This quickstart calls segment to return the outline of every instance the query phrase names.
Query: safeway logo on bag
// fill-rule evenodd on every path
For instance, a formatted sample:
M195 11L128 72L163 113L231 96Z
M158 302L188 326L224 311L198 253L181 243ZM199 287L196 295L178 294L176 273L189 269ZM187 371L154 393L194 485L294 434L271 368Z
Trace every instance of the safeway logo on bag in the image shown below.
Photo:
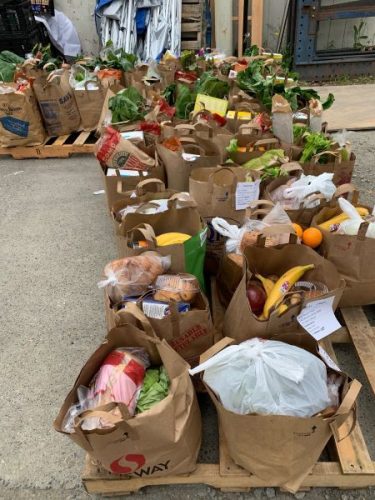
M146 463L146 459L144 455L136 454L128 454L112 462L110 466L111 471L117 474L130 474L132 473L137 476L141 477L145 475L151 475L157 472L167 471L170 460L169 460L164 463L160 463L156 465L151 466L143 467Z

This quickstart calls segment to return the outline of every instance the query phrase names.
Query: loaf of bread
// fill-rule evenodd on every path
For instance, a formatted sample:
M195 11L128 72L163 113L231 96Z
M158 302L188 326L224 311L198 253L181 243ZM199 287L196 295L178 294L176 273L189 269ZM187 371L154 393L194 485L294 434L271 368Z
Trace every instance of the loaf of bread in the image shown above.
M175 275L161 275L156 279L155 286L156 290L154 296L155 300L170 302L192 302L195 297L200 290L198 281L196 277L189 274L179 274Z

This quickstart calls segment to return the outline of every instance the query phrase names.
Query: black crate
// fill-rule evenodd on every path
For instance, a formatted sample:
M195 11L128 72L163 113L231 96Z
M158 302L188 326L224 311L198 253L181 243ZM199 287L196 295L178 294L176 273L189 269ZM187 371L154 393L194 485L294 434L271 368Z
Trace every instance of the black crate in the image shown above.
M23 57L28 53L30 53L35 45L39 43L45 45L49 43L49 39L48 34L43 25L37 24L35 29L26 34L16 35L12 36L6 35L0 35L0 51L4 50L8 50L13 52Z
M0 0L0 35L2 43L3 36L17 35L24 35L28 36L29 33L37 28L37 24L33 13L30 0L7 0L9 1Z

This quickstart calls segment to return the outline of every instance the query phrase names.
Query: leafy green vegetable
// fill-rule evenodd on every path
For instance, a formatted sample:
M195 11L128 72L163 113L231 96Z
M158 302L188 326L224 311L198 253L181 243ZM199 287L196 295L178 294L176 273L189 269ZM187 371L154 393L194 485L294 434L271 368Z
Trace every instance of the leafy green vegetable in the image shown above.
M190 90L188 86L182 84L178 84L176 94L177 96L175 104L176 110L176 117L183 119L188 119L190 113L193 109L195 104L196 98L196 92Z
M231 139L229 144L226 148L226 151L230 153L233 153L237 151L238 147L238 140L236 138L232 138L234 139Z
M196 69L197 62L197 58L195 52L191 50L185 50L181 53L180 60L182 67L185 71L194 70Z
M112 123L115 123L129 121L133 121L144 118L145 112L145 100L137 90L133 87L129 87L129 88L122 90L109 100L109 108L112 112Z
M25 60L25 59L10 51L5 50L0 53L0 58L4 61L9 63L18 64L22 64Z
M249 57L258 56L260 52L260 50L258 46L256 45L252 45L251 47L246 49L244 53L244 56Z
M61 58L57 58L53 57L50 43L44 47L41 43L37 43L32 49L32 53L35 58L40 60L35 68L42 69L48 64L48 68L47 66L45 71L50 72L61 67L62 63L63 62Z
M229 90L229 84L226 82L214 76L213 76L212 72L206 72L201 75L198 85L197 83L196 92L202 94L221 99L228 96Z
M170 106L174 106L176 101L176 94L177 84L174 82L172 83L166 87L162 95Z
M4 60L0 57L0 81L7 82L12 82L14 81L14 77L17 65L13 63L8 62Z
M249 94L255 97L270 111L272 107L272 99L273 95L278 94L282 95L290 104L293 111L307 106L310 99L320 99L318 92L314 89L304 89L299 86L289 87L285 86L285 81L281 82L277 79L278 75L272 72L272 67L265 66L263 60L255 60L250 63L247 69L237 74L237 83L240 88ZM332 93L323 104L323 109L328 109L332 104L334 100Z
M115 49L112 41L110 39L101 53L99 58L98 63L101 67L116 69L124 71L124 72L131 71L134 67L137 60L137 56L133 54L127 53L123 48Z
M262 171L261 180L274 179L281 176L285 176L289 174L279 166L268 166L270 167L265 167Z
M263 169L267 167L273 166L281 162L281 160L285 158L285 154L284 150L280 149L271 150L267 151L261 156L250 160L241 166L246 169Z
M302 139L304 135L309 129L305 126L297 124L294 124L293 127L293 133L294 143L296 144Z
M330 108L333 104L335 100L335 98L333 94L331 93L330 92L326 100L322 104L323 109L326 110Z
M170 380L164 366L159 367L161 368L151 368L147 370L144 379L142 388L137 402L136 413L141 413L149 409L154 405L164 399L168 395Z
M333 142L322 133L316 133L306 132L304 136L304 140L305 144L301 157L299 161L303 163L310 161L314 155L324 152L329 150ZM322 162L324 162L324 158L321 158Z

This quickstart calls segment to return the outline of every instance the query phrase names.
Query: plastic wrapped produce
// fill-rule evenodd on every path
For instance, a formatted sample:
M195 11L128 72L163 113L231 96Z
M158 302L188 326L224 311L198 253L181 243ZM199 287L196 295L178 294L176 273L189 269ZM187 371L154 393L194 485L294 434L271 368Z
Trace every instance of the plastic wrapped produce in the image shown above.
M156 252L144 252L143 255L127 257L113 261L107 264L104 270L105 279L98 283L99 288L107 288L108 294L111 300L115 303L122 301L125 296L136 296L146 292L150 284L161 274L167 271L171 264L171 260L170 256L162 256Z
M135 413L137 402L142 388L146 370L150 364L149 358L147 352L141 348L131 348L123 349L119 348L110 352L103 362L99 370L91 382L88 389L81 386L77 392L79 402L71 406L68 411L63 425L65 432L73 432L75 418L88 409L94 409L113 402L126 404L128 412L132 417ZM109 417L107 420L103 411L103 416L92 416L85 418L81 429L88 430L113 427ZM118 408L107 413L110 415L117 416Z
M326 366L318 357L303 349L283 342L254 338L237 345L228 347L194 369L190 370L191 375L204 371L203 380L216 394L225 408L230 411L240 414L284 415L300 417L309 417L320 412L331 405L331 399L328 391Z

